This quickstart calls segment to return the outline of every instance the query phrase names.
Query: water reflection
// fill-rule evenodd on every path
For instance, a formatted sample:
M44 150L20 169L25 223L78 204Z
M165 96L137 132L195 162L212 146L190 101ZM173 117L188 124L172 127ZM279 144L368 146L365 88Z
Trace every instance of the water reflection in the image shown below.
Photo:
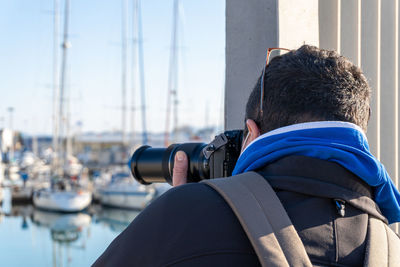
M0 215L0 234L3 240L0 244L0 256L2 259L2 266L24 266L28 265L35 266L90 266L116 236L127 227L130 223L141 211L126 210L111 208L105 208L99 205L92 205L86 212L69 214L52 212L36 209L31 205L12 205L8 211ZM24 253L24 257L17 256L22 252Z
M22 219L21 224L21 229L23 230L27 230L29 229L29 225L28 221L31 216L32 216L33 210L34 209L32 205L13 205L10 213L7 214L7 216L19 217Z
M69 243L78 240L83 229L89 227L92 218L88 215L83 213L65 214L43 211L35 209L32 216L32 222L39 226L45 227L50 229L51 235L52 240L61 243Z
M118 233L122 232L130 223L140 212L136 210L128 210L118 209L106 207L102 207L99 211L97 215L97 222L106 223L104 224L108 225L111 230Z
M53 231L59 232L62 231L66 232L70 231L74 232L77 231L81 231L82 227L88 227L91 221L91 217L87 214L81 213L77 213L67 214L45 211L34 209L32 216L32 222L40 226L46 227Z
M72 263L72 258L71 249L80 249L84 250L86 246L85 235L82 235L83 230L89 227L92 218L87 214L81 213L65 214L33 209L32 222L39 227L44 227L50 229L50 236L53 243L52 246L52 257L53 266L62 266L62 262Z

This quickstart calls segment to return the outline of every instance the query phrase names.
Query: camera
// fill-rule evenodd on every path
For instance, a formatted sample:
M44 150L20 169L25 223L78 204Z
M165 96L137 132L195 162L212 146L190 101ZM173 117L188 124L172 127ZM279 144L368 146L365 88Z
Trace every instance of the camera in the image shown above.
M153 183L160 183L167 182L172 185L172 178L175 154L179 151L184 151L188 157L188 165L187 182L198 182L204 179L208 179L231 176L231 175L241 151L241 147L243 136L243 130L230 130L216 136L214 140L209 144L203 143L193 143L173 144L166 148L153 148L149 146L142 146L134 152L129 163L133 177L139 182L146 185Z

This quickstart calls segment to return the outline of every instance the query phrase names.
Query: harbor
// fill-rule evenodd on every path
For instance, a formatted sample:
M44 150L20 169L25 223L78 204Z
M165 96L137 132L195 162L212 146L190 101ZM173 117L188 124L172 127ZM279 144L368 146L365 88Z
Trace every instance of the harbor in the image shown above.
M167 184L154 184L146 186L138 183L132 176L128 163L129 151L121 152L120 144L116 145L108 133L94 138L90 135L78 137L74 144L75 156L69 158L62 177L54 175L49 150L51 138L36 138L26 137L13 140L13 150L5 147L0 167L1 184L0 235L5 241L0 243L0 249L3 261L11 264L7 266L23 266L29 264L36 266L89 266L132 221L149 204L172 187ZM212 129L201 129L193 139L193 131L180 131L186 138L198 141L212 134ZM164 135L149 135L155 146L162 146ZM3 146L8 143L7 136L0 135ZM85 144L86 150L79 150L80 142ZM87 148L88 143L92 145L94 152ZM121 135L115 134L114 139L120 140Z
M6 253L2 253L2 263L8 263L4 266L90 266L116 236L129 225L129 224L140 212L136 210L125 210L99 206L101 205L91 205L85 212L69 213L57 213L38 209L31 205L14 205L11 207L7 199L9 191L5 189L5 195L6 199L3 203L3 212L0 216L0 234L4 240L0 244L0 250Z
M223 127L224 23L224 3L213 4L216 8L208 18L200 18L196 15L209 9L206 4L177 0L149 2L138 0L99 3L94 1L82 2L71 0L46 0L38 2L6 1L0 15L10 27L5 34L7 41L2 44L2 50L9 51L0 67L5 77L0 90L5 97L0 99L0 237L0 266L91 266L110 244L146 207L171 188L168 183L140 184L132 175L130 163L133 152L143 145L159 148L182 142L209 143ZM192 32L206 30L219 41L200 40ZM208 79L193 79L200 73ZM211 69L208 63L215 60Z
M37 0L4 0L0 9L0 27L2 31L0 73L0 266L80 267L93 266L333 266L400 266L400 256L392 252L400 249L400 91L399 0L307 1L275 0L233 1L221 0L123 0L115 1Z

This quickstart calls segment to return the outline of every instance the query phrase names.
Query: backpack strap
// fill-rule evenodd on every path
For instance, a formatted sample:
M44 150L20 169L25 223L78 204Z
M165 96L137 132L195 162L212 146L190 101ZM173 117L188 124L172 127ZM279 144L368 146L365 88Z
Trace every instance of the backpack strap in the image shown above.
M364 266L369 267L377 267L384 266L395 267L400 266L400 239L385 223L380 220L370 216L368 223L368 229L366 249L365 256Z
M255 172L247 172L242 174L226 178L203 180L202 182L210 186L220 194L232 209L240 222L248 237L257 255L262 266L312 266L303 244L279 199L274 191L265 178Z

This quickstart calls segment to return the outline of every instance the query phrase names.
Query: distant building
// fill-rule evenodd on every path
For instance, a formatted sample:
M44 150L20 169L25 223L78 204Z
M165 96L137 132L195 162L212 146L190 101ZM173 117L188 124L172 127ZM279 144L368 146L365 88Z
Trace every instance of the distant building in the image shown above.
M82 164L90 168L98 168L116 164L126 164L132 154L138 147L142 145L142 133L127 134L126 138L127 143L123 144L121 132L88 132L75 135L72 139L72 154L76 156ZM215 127L196 129L189 127L179 127L171 136L174 142L187 142L192 141L209 143L214 137L215 133ZM21 144L23 144L23 150L33 151L36 155L44 159L51 156L52 148L52 136L28 136L22 135L19 139ZM148 145L155 147L164 147L164 133L148 133ZM9 143L7 140L3 144L5 145Z

